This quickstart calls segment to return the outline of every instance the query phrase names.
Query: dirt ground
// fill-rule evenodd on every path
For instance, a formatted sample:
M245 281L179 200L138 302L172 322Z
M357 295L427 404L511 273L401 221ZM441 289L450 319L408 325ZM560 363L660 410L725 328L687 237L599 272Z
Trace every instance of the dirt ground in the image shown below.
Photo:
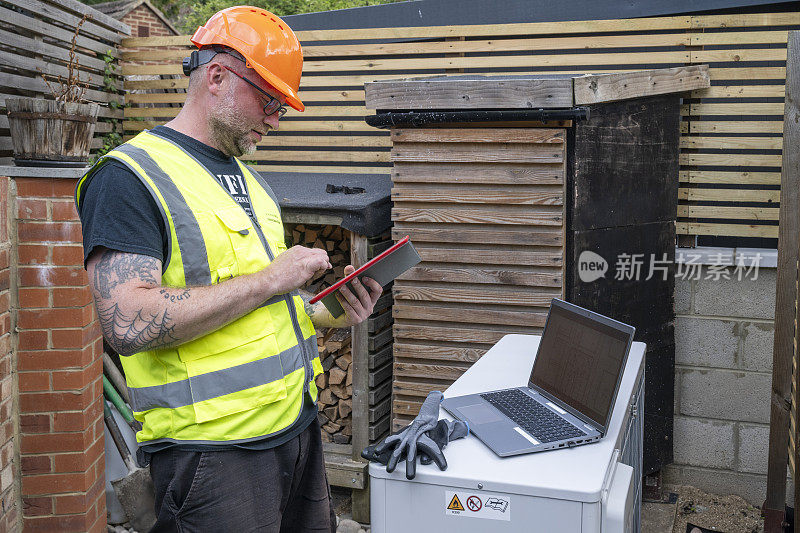
M709 494L689 486L668 486L664 490L676 493L678 497L677 508L673 533L687 533L687 523L721 533L763 533L764 527L763 520L760 515L760 509L751 505L739 496L730 495L724 496Z

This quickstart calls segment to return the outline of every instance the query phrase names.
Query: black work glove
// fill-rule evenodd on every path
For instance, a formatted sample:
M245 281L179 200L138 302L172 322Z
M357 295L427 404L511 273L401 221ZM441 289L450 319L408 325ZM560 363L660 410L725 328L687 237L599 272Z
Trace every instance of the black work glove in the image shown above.
M377 462L385 466L387 465L393 449L392 447L383 447L381 453L376 452L376 448L381 445L384 444L387 438L398 435L410 426L406 425L398 429L397 431L386 437L381 441L375 444L365 447L361 452L361 457L372 462ZM402 454L402 459L405 459L405 454Z
M443 420L439 420L436 426L425 434L434 442L435 448L420 454L420 464L427 465L435 461L441 470L447 469L447 464L443 454L443 450L450 441L459 439L465 437L469 432L468 426L466 422L458 420L453 421ZM420 449L422 444L420 440Z
M405 431L410 424L400 428L379 442L364 448L361 453L361 457L372 462L377 462L385 466L387 465L394 449L394 446L382 446L389 437L394 437ZM424 464L429 464L433 461L423 452L419 453L420 460ZM439 425L446 421L440 420L434 429L426 433L435 432ZM401 453L400 460L405 460L407 454ZM381 453L377 453L376 448L381 445Z
M443 449L449 441L465 437L468 433L468 427L465 422L457 421L439 420L434 428L425 432L417 441L418 454L420 459L420 463L426 465L436 462L437 466L442 470L447 469L447 463L443 453ZM395 446L385 444L389 436L380 443L366 447L361 453L362 457L370 461L374 461L387 466ZM415 475L415 464L409 470L407 461L407 477L411 471L411 480ZM406 430L408 425L393 433L390 437L398 435ZM399 460L406 460L406 454L401 452Z
M440 404L443 399L443 394L439 391L431 391L423 403L417 416L405 429L396 434L388 437L376 447L375 451L379 454L391 449L391 454L386 465L386 471L392 473L403 455L406 459L406 479L413 479L415 473L418 442L425 432L435 427L438 421L439 409Z

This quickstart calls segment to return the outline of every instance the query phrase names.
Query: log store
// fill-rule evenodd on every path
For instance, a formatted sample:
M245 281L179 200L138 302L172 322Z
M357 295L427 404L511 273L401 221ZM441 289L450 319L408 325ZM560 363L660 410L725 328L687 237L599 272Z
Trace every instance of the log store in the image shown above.
M352 489L352 511L354 520L369 522L369 502L367 464L360 456L361 449L387 436L390 426L391 388L393 342L392 291L389 283L369 319L351 328L317 330L320 359L325 372L316 379L320 391L318 403L328 478L331 485ZM275 192L281 208L288 247L297 244L326 249L334 268L320 278L311 280L305 289L313 295L342 278L345 265L360 266L392 245L390 230L390 176L384 175L262 173Z

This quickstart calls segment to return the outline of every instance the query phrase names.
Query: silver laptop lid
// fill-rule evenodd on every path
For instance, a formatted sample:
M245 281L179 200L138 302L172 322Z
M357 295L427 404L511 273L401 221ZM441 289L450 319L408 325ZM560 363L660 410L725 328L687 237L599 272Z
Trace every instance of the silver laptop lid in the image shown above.
M635 330L633 327L561 300L553 299L539 346L529 382L565 404L574 414L579 413L595 423L606 434L617 392Z

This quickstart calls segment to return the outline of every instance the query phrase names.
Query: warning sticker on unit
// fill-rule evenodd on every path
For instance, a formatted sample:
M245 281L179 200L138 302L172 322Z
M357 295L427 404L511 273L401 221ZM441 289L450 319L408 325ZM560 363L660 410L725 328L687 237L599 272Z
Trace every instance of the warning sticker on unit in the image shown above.
M498 520L510 520L511 507L510 497L500 494L487 493L482 491L474 493L465 491L453 492L455 491L445 491L445 514L452 516Z
M457 495L453 495L447 507L448 510L463 511L464 511L464 508L459 499Z

